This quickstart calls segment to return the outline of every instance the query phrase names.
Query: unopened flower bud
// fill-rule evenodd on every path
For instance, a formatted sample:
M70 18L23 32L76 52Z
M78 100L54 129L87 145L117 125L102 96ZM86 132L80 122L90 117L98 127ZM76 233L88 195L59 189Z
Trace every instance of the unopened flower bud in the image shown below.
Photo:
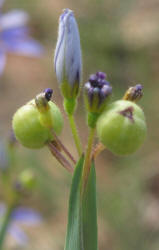
M40 112L44 112L48 110L49 108L48 102L50 101L53 93L53 90L49 88L48 88L44 90L45 91L41 93L36 96L35 101L37 107Z
M100 140L109 150L115 154L120 155L125 155L133 153L142 145L144 140L146 136L147 129L144 114L141 108L133 102L124 100L120 100L113 103L109 105L106 109L100 116L97 122L97 134Z
M106 79L106 74L102 72L98 72L95 74L91 75L88 82L84 85L84 89L85 99L86 105L89 112L97 113L99 114L104 110L105 106L106 105L109 98L107 98L111 95L112 91L112 88L109 83Z
M73 12L69 9L65 9L63 14L60 17L59 23L59 27L57 43L55 51L54 61L54 65L57 78L58 81L60 85L64 98L69 99L75 99L77 96L79 91L79 87L81 79L81 75L82 67L81 57L80 38L78 28Z
M137 84L136 86L132 87L129 88L126 92L123 98L124 100L133 101L131 102L136 102L141 99L142 95L143 97L143 91L142 93L143 88L141 84Z

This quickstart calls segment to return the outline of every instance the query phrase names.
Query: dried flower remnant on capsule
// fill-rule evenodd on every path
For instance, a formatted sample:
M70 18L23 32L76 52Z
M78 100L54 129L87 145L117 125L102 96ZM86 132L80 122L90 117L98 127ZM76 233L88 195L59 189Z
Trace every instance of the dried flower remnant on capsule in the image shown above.
M48 103L51 99L52 98L53 90L50 88L45 89L42 93L41 93L36 96L35 101L37 107L40 112L44 112L49 109L49 107Z
M131 102L136 102L140 100L142 98L143 94L143 88L141 84L138 84L133 87L130 87L126 92L123 98L124 100L133 101Z
M112 92L112 88L109 83L106 79L106 74L102 72L97 72L96 74L92 74L89 79L89 80L84 86L85 98L87 107L89 112L100 113L102 112L108 99Z
M69 99L75 99L77 96L79 91L79 87L81 79L82 63L81 57L80 38L78 28L73 12L69 9L65 9L63 13L60 17L59 23L59 27L57 43L55 51L54 61L54 65L57 78L58 81L60 85L64 98Z
M52 97L53 91L51 88L48 88L44 90L46 100L49 101L50 101Z

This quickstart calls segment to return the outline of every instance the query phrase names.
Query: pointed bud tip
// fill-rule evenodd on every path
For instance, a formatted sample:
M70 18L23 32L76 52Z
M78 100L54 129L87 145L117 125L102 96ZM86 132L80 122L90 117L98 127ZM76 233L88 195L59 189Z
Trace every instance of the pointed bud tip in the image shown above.
M66 8L62 10L63 12L60 17L62 18L60 19L65 19L63 18L67 15L68 16L73 14L73 11L71 9L67 8Z

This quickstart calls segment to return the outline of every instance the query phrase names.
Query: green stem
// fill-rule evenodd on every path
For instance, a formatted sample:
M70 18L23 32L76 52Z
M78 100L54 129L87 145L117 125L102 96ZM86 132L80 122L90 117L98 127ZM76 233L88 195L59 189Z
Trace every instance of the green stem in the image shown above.
M82 152L82 148L80 140L78 133L78 132L74 118L74 116L69 114L68 113L68 117L70 125L72 132L72 133L74 140L77 150L79 156L81 156Z
M90 128L88 140L87 149L86 151L84 163L82 177L82 194L83 192L83 191L85 187L86 186L90 171L91 163L91 155L93 144L96 128Z
M12 205L8 207L3 219L0 229L0 250L4 249L3 248L5 237L7 235L7 231L9 224L11 220L11 218L12 212L15 207L16 206Z

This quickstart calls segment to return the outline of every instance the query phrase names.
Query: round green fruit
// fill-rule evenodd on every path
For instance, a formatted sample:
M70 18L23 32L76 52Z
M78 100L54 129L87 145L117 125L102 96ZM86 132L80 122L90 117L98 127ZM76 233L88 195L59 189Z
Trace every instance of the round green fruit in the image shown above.
M20 143L26 147L31 148L39 148L43 147L46 143L52 140L53 140L53 136L51 133L50 129L43 125L42 118L41 120L42 115L38 110L35 104L34 100L25 105L18 109L16 113L14 114L12 124L15 135L17 139ZM52 124L52 128L57 135L59 135L63 127L63 120L62 115L59 109L53 102L49 101L48 103L49 107L48 119L50 120L51 119Z
M147 129L144 114L142 110L139 106L132 102L123 100L119 100L109 105L107 109L102 113L97 122L97 134L101 142L112 152L117 155L125 155L133 153L142 145L146 136Z

